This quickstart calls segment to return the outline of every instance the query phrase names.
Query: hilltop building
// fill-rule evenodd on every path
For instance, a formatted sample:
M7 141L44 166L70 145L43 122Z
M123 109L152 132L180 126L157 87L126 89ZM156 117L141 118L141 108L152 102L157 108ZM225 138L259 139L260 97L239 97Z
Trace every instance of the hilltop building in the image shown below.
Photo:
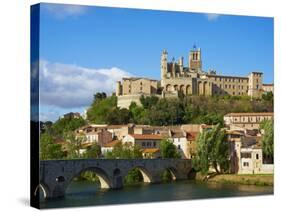
M140 105L139 98L141 95L148 96L153 95L157 95L160 97L178 97L179 93L186 95L201 95L205 96L222 95L228 95L249 96L252 98L261 98L261 96L264 92L273 91L273 84L263 84L263 72L252 72L247 76L234 76L218 75L215 70L204 71L202 67L202 54L201 49L194 46L192 50L189 52L188 59L188 64L184 66L184 58L180 57L177 62L173 58L171 62L168 62L168 54L167 50L163 50L160 63L161 77L160 81L144 78L123 78L123 81L117 81L116 95L118 96L118 106L121 107L128 108L131 102L133 101Z
M265 120L273 120L274 116L275 115L271 112L262 112L258 113L229 113L224 116L224 124L231 129L235 130L240 128L251 129L259 129L260 125L261 122Z

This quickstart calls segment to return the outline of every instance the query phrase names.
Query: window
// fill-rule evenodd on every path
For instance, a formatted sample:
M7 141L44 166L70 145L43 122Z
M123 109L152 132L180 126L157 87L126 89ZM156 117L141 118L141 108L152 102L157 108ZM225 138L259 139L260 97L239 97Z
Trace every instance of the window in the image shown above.
M178 145L178 149L181 149L181 147L182 146Z
M259 85L257 85L256 87L258 90L259 86Z
M229 85L229 88L231 88L231 85Z
M153 146L156 147L156 142L153 142Z
M256 158L258 161L259 157L259 154L256 154Z
M251 158L251 153L247 152L242 152L241 154L241 158Z
M233 95L235 95L235 92L233 92Z
M144 147L145 146L145 142L142 142L142 146Z
M235 85L233 85L233 89L235 89Z
M243 166L245 167L249 167L249 162L243 162Z

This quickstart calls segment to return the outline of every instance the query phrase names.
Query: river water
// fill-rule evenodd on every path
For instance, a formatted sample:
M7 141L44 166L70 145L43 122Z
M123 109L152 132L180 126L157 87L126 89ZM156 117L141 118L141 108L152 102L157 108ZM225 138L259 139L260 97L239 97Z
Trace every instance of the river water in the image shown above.
M273 194L273 187L271 186L236 185L230 184L206 183L198 182L188 180L190 181L180 181L163 184L140 184L133 186L127 186L120 190L103 190L99 188L99 185L88 181L72 182L69 186L66 192L66 196L64 198L55 200L47 200L41 199L40 203L42 208L67 207L97 205L122 204L131 203L152 202L178 200L186 200L208 198L234 197L241 196L266 195Z

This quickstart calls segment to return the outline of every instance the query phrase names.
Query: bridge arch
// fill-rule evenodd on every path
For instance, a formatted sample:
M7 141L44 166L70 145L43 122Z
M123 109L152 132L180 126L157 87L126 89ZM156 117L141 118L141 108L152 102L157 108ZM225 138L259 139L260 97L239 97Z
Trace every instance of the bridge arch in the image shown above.
M135 169L136 169L140 172L142 176L143 182L148 183L152 183L154 180L151 173L143 166L135 166L127 170L124 174L124 180L126 175L127 176L129 173L131 171Z
M106 172L102 169L98 167L88 167L80 170L72 176L70 180L68 182L66 186L66 187L65 191L69 185L73 180L74 178L79 176L83 173L87 171L88 171L92 172L96 174L99 180L100 184L100 188L104 189L108 189L112 187L112 185L110 179L110 178Z
M168 166L166 167L165 167L162 169L160 177L161 177L161 181L174 181L180 179L179 174L178 176L178 172L176 168L172 166Z
M40 192L41 190L44 198L45 199L49 197L49 191L48 187L41 182L36 188L34 192L34 196L35 196L39 195L39 199L40 197Z
M176 169L173 167L169 167L165 169L168 170L170 173L172 177L172 180L177 180L178 178L177 174L178 175L177 169Z

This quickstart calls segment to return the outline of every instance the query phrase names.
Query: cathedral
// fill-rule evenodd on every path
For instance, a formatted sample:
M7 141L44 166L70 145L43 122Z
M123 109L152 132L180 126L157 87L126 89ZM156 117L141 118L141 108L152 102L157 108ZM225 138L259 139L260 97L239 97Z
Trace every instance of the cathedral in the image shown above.
M146 96L155 95L162 98L169 97L178 97L179 94L186 95L198 95L207 96L222 95L249 96L252 98L260 98L264 91L263 76L263 72L252 72L247 76L235 76L217 75L215 70L210 70L206 71L202 70L202 54L201 49L194 46L192 50L190 50L188 57L188 64L184 65L183 57L180 57L176 62L174 58L172 61L168 61L168 54L167 50L163 50L161 57L161 63L160 67L161 73L161 80L159 81L141 77L123 78L123 81L117 81L116 94L118 98L118 106L128 108L131 102L133 101L140 105L139 98L142 95ZM267 84L266 90L269 89ZM271 89L273 90L273 84Z

